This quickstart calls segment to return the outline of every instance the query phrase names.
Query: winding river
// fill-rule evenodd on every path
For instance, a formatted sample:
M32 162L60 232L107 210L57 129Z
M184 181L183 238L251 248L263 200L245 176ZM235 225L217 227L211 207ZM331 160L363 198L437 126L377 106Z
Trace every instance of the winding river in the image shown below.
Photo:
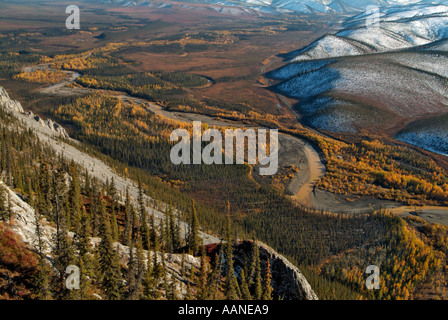
M345 212L349 213L370 211L372 207L377 208L387 208L396 213L402 215L415 214L415 208L405 206L396 202L376 199L371 197L363 197L353 201L347 201L347 197L316 189L314 184L325 175L326 168L321 159L317 150L305 140L288 134L279 133L279 168L294 165L300 168L299 172L291 179L286 187L286 192L301 206L323 210L330 212ZM169 111L159 105L147 100L130 96L122 92L114 92L123 100L143 105L149 111L157 115L170 119L191 124L192 121L200 121L207 124L211 127L249 127L245 124L228 120L216 119L212 117L200 114ZM80 76L78 72L63 70L69 77L63 81L40 89L40 93L55 95L81 95L93 92L106 92L105 90L88 88L68 87L67 85L72 83ZM435 222L448 225L448 208L442 207L421 207L417 215L430 222ZM50 63L23 68L23 72L30 72L39 69L54 71L62 71L50 67ZM278 95L280 103L289 108L300 122L300 117L285 98ZM260 70L262 75L271 62ZM313 132L320 133L312 129Z

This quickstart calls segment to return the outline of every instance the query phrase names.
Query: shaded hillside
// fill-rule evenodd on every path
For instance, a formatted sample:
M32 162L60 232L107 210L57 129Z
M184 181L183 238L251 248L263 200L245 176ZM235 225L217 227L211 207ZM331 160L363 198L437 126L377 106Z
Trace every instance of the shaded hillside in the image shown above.
M409 124L417 120L446 113L448 102L447 78L448 54L446 47L448 12L448 6L415 6L417 7L387 9L381 19L380 28L365 28L365 14L347 20L344 29L335 35L327 35L307 47L289 55L289 59L293 62L269 73L268 76L280 82L273 87L278 93L300 100L295 107L303 117L303 121L314 128L336 132L360 132L365 129L372 133L385 132L392 136ZM424 140L416 136L402 140L438 152L445 152L446 136L427 133L434 139L430 146L426 146ZM419 131L421 136L423 123L429 125L431 121L419 122ZM410 125L407 129L408 133L414 126ZM402 139L402 134L396 137Z

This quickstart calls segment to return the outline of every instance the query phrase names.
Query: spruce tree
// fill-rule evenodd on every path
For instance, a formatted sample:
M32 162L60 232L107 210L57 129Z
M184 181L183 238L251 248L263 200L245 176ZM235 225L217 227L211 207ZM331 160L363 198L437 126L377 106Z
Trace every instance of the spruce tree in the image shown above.
M66 274L65 271L68 266L72 264L74 257L71 241L68 236L68 228L66 223L67 213L63 204L65 203L65 179L63 171L58 170L53 174L52 181L52 190L53 194L51 199L53 211L52 213L56 226L56 232L53 238L53 247L52 254L55 268L58 272L58 278L56 290L59 292L59 298L64 298L68 297L69 293L66 288L65 281Z
M69 239L63 218L60 218L61 220L58 230L54 237L54 248L52 256L53 256L53 264L59 275L58 280L59 285L57 287L61 298L67 297L68 293L66 289L65 282L65 271L67 267L73 263L74 259L74 255L70 239Z
M108 191L108 195L110 196L113 201L116 201L117 193L117 189L116 189L114 177L113 176L109 185Z
M40 300L48 300L52 298L51 289L51 278L52 270L50 266L46 261L45 252L46 248L46 244L44 241L42 228L40 223L41 215L39 210L34 199L32 199L31 202L35 208L35 230L36 240L34 244L35 247L39 256L38 265L38 270L33 280L34 284L37 288L36 297Z
M196 208L195 207L194 200L192 200L192 204L190 221L190 225L188 240L188 247L191 253L194 255L197 253L199 244L199 224L197 216Z
M51 284L51 280L52 270L50 265L46 262L44 257L40 256L38 260L38 264L37 271L33 279L33 284L37 288L36 295L37 300L52 300Z
M92 269L92 262L90 254L90 228L89 217L84 206L82 208L80 222L78 229L74 237L74 241L75 247L78 252L78 261L80 272L80 286L79 295L80 299L84 299L88 297L88 293L91 287Z
M7 213L9 222L11 225L12 216L13 218L12 202L11 197L9 192L7 192Z
M71 178L69 190L68 195L68 202L70 209L69 213L70 217L69 221L71 221L73 226L77 226L80 221L82 207L81 192L81 187L80 189L78 170L76 165L73 160L70 167L71 174Z
M244 269L242 269L240 275L241 280L240 284L240 288L243 300L251 300L252 297L251 296L248 284L247 283L246 275Z
M222 254L216 254L215 257L214 262L214 266L213 271L210 278L210 298L211 300L215 300L220 289L221 280L222 258Z
M5 181L8 186L13 187L13 162L11 150L12 148L10 143L10 139L5 139L5 145L4 149L6 154L5 156L6 160L5 170L6 168L5 176L6 174L6 181Z
M140 231L142 235L142 240L144 248L147 249L150 241L150 232L148 224L148 215L146 211L145 203L144 198L143 187L141 182L139 178L138 183L138 207L139 213L138 220L139 218Z
M114 241L118 241L119 239L119 228L116 213L116 207L115 202L116 201L112 200L111 209L111 225L112 237Z
M254 285L253 283L254 289L254 299L257 300L261 300L263 292L262 286L261 265L258 245L255 240L253 244L254 248L252 257L252 261L254 261Z
M39 208L39 213L43 215L51 216L51 212L52 206L50 198L52 194L50 176L50 167L48 163L40 163L39 182L39 186L37 192L36 206Z
M269 259L268 259L266 267L265 276L264 278L263 293L262 299L265 300L272 300L272 292L273 290L271 284L272 276L271 272L271 268Z
M159 262L158 261L158 252L162 251L161 250L159 242L158 237L159 236L155 235L154 242L153 265L153 275L156 280L161 279L159 278L163 275L163 271L161 266Z
M98 247L99 257L99 264L102 277L101 282L101 286L108 299L113 300L119 300L121 295L121 287L122 279L118 255L116 251L113 247L113 243L109 220L107 216L104 200L101 199L101 221L99 233L101 241Z
M143 293L143 288L142 283L144 279L145 273L145 267L144 262L143 251L141 243L139 239L136 239L136 244L134 247L134 240L131 241L131 245L129 248L129 257L127 279L127 299L132 300L137 300L141 298Z
M147 212L144 206L141 211L141 217L140 215L141 220L140 223L141 229L140 229L142 241L145 249L149 249L151 234L148 222L147 213Z
M143 297L148 300L157 298L156 297L154 287L155 286L155 282L152 263L151 260L151 252L149 249L147 252L147 262L146 269L143 282ZM156 253L153 254L156 255Z
M170 218L166 215L165 214L164 227L165 241L165 247L166 251L170 253L173 252L172 239L172 235L170 225Z
M252 244L251 261L249 271L249 275L248 279L249 279L248 283L250 287L254 286L257 269L257 267L259 263L258 256L259 258L259 251L258 244L257 246L255 240L253 240Z
M132 233L132 222L131 205L130 200L129 189L127 186L126 191L125 203L124 214L124 227L122 243L127 246L131 245L130 244Z
M7 202L7 194L6 196L7 191L5 187L2 185L0 185L0 220L1 220L5 221L9 219L8 205Z
M46 248L46 243L44 242L43 235L44 237L43 232L40 221L41 221L41 214L39 209L35 204L34 198L32 201L33 205L35 208L35 215L34 213L35 222L34 220L35 226L35 231L36 239L34 243L36 250L40 257L44 258L44 252Z
M209 292L207 284L208 279L207 264L205 251L205 247L203 246L202 245L201 254L201 262L199 274L199 287L197 297L198 300L204 300L208 298Z
M181 266L180 271L180 275L181 277L185 277L185 252L182 252Z
M127 269L127 273L125 278L127 283L127 299L132 300L136 299L135 298L136 280L136 276L135 276L137 271L136 262L134 258L134 239L132 239L130 244L129 247L129 257Z
M228 213L227 218L227 223L225 233L225 256L227 264L226 281L226 287L227 293L226 295L228 300L234 300L238 299L240 295L238 282L235 274L234 267L233 244L232 238L231 236L232 232L231 231L230 216Z

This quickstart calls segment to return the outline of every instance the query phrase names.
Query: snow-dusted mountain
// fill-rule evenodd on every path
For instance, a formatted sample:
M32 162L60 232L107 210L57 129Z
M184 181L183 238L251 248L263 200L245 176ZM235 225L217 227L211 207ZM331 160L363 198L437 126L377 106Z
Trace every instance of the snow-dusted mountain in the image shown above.
M325 36L304 48L287 55L288 64L267 74L272 78L279 81L275 86L276 91L300 101L295 107L310 126L328 131L353 132L364 130L389 133L399 139L424 148L446 154L448 153L448 98L448 6L441 5L431 6L416 5L404 8L391 8L383 11L380 28L367 28L364 21L367 15L361 14L347 20L343 29L336 34Z
M246 7L262 11L284 13L318 13L331 12L349 14L364 12L368 6L388 7L393 6L404 6L418 4L448 4L448 1L444 0L437 0L433 1L427 0L181 0L189 2L191 1L203 3L220 4L220 5Z
M366 24L366 21L373 21L375 13L362 13L346 20L341 31L333 35L327 35L319 39L310 45L302 49L292 53L290 56L292 61L298 61L339 57L344 56L383 52L413 47L428 44L438 40L445 39L448 35L448 7L444 5L432 6L417 5L410 8L396 7L387 8L380 11L379 22L378 27Z
M448 4L448 0L358 0L173 0L173 2L182 2L197 3L249 9L267 13L321 13L330 12L348 14L352 14L364 12L368 6L388 7L393 6L404 6L416 4ZM108 3L124 6L144 6L151 5L152 0L137 0L133 1L125 0L91 0L89 1Z

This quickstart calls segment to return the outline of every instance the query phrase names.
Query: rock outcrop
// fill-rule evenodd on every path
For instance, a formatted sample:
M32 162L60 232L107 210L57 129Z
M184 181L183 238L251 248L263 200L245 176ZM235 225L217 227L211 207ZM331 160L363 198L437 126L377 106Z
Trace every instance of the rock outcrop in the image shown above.
M50 119L43 119L39 116L38 115L34 115L31 111L29 111L25 114L29 117L32 118L37 122L42 125L47 127L58 135L67 138L69 137L66 131L62 126Z
M2 87L0 87L0 105L5 108L11 110L22 113L24 112L23 108L20 102L10 99L9 95L6 90Z
M266 267L267 261L269 261L271 266L272 281L271 283L275 294L284 300L318 300L317 296L304 276L299 269L284 257L278 253L273 249L265 244L258 242L259 250L263 273ZM238 245L237 245L235 253L235 261L238 266L243 267L245 263L251 259L252 245L253 242L249 241L244 241Z
M50 119L43 119L39 116L32 113L34 112L28 111L26 114L20 102L15 100L12 100L6 90L2 87L0 87L0 106L4 108L9 111L18 112L16 113L24 114L28 117L34 120L41 125L49 129L59 136L66 138L70 137L69 136L66 131L62 126Z

